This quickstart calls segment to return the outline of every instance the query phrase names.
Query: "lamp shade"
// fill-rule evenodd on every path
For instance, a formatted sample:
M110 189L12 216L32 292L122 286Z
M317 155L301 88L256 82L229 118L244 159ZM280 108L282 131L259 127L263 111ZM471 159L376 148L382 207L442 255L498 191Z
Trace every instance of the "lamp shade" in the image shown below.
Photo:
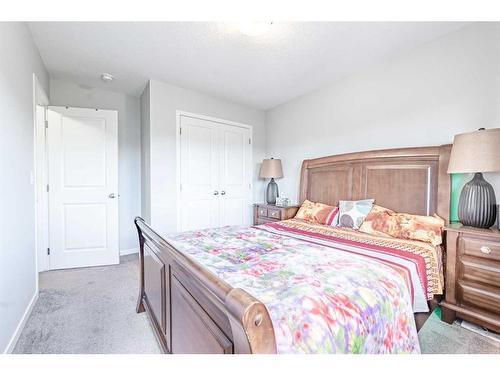
M270 158L272 159L264 159L261 166L260 173L260 178L282 178L283 176L281 161L280 159L274 159Z
M500 128L493 128L455 135L448 168L448 173L462 173L491 172L500 171Z

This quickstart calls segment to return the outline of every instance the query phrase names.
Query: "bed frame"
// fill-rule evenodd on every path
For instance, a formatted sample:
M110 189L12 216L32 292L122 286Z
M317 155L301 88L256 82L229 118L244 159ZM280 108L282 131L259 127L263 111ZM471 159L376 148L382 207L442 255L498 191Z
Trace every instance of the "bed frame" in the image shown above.
M199 264L179 251L171 244L156 233L140 218L136 218L135 223L138 231L140 246L140 290L136 312L147 312L155 334L165 353L276 353L275 337L271 320L267 310L261 302L243 290L232 287ZM300 201L307 199L336 205L339 199L352 199L375 198L377 203L396 211L427 215L438 214L448 222L450 207L450 177L446 172L452 145L381 150L337 155L304 161L302 165L300 191ZM429 314L415 314L417 328L421 327ZM430 302L431 309L436 306L437 300Z

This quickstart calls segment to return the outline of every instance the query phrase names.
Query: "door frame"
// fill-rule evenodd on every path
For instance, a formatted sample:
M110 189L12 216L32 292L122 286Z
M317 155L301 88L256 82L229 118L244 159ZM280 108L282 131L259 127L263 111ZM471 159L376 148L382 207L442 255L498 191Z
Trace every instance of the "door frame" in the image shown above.
M46 132L45 128L47 108L50 105L48 96L35 73L33 73L33 111L34 133L34 150L33 154L34 160L34 181L35 223L35 249L36 275L37 291L38 289L38 273L49 269L49 256L46 249L49 248L48 239L48 192L46 191L42 194L39 202L37 201L38 197L38 191L43 191L45 185L47 180L47 161ZM41 106L45 108L44 117L40 122L37 116L37 106ZM41 155L43 168L40 169L39 160ZM39 232L46 233L39 239Z
M249 166L253 166L253 125L250 125L238 122L223 119L211 116L198 114L182 110L176 110L176 229L179 233L181 229L181 164L181 150L180 145L181 139L181 117L187 117L219 123L226 125L243 128L249 130L250 134L250 146ZM248 175L250 187L249 191L250 191L249 195L252 196L253 192L253 168L249 168ZM249 219L251 216L251 211L249 205Z

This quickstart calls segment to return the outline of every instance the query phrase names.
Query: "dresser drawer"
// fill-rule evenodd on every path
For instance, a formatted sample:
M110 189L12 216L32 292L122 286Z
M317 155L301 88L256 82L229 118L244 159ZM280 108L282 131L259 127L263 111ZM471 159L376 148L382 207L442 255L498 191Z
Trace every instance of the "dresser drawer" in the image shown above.
M486 239L482 238L478 238L470 236L461 236L459 240L459 248L462 254L472 256L498 261L500 262L500 242L490 241Z
M475 307L498 314L500 306L500 288L491 286L487 286L472 282L462 281L458 281L459 289L459 301L461 305Z
M460 259L460 266L459 279L469 281L477 282L493 286L500 287L500 263L480 258L463 255Z
M268 216L268 212L267 208L258 207L257 212L258 217L262 217L264 218Z
M277 209L268 209L267 211L267 215L269 218L276 219L280 220L281 218L281 210Z

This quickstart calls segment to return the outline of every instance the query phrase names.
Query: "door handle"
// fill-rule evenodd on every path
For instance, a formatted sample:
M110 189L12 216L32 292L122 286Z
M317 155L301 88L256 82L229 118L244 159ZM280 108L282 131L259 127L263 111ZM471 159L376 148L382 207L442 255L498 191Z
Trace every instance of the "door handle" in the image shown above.
M112 199L113 199L117 196L113 193L112 193L107 196Z
M213 195L217 195L220 193L218 191L214 191Z
M221 195L225 195L227 193L225 191L221 191Z

